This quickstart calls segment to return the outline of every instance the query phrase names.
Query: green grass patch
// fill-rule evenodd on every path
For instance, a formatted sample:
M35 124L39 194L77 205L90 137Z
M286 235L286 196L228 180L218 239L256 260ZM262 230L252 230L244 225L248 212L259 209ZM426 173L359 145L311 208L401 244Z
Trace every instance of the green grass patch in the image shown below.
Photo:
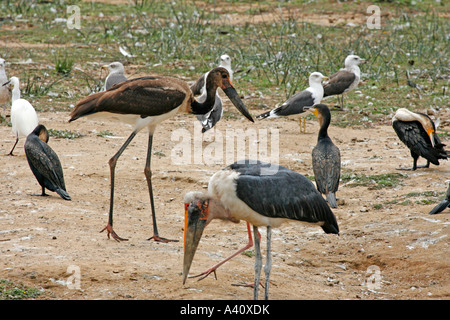
M49 135L52 137L56 138L73 139L79 138L84 136L83 134L79 133L64 129L65 130L49 129L48 128Z
M315 70L329 75L342 68L345 56L353 52L368 60L361 67L363 80L358 89L348 94L344 102L347 112L333 112L332 124L343 127L363 127L386 123L397 107L405 107L418 111L430 106L438 109L446 102L442 87L447 87L450 59L448 40L450 28L446 14L450 11L447 3L428 0L414 2L407 0L375 1L383 13L381 29L368 29L364 23L351 26L344 23L334 26L317 25L305 21L295 14L300 7L302 13L327 14L332 10L339 15L351 10L359 15L372 1L338 3L326 0L264 1L228 1L218 4L209 0L201 1L176 0L172 1L139 0L129 3L107 3L75 0L67 1L8 1L1 2L0 9L6 18L1 23L13 26L2 29L1 39L18 39L22 42L37 45L32 48L7 48L4 58L11 60L19 59L34 61L29 65L10 65L11 73L20 76L25 86L24 95L30 97L45 97L52 91L72 101L66 105L101 89L100 64L120 60L139 66L139 73L161 73L193 80L217 64L219 56L225 53L231 56L234 69L241 70L235 76L238 91L247 95L257 91L262 92L271 103L264 102L271 107L308 86L308 75ZM78 5L81 14L80 29L69 29L64 19L68 19L67 5ZM249 23L231 24L226 15L235 13L248 14ZM274 13L272 20L258 19L259 23L251 23L251 18L266 13ZM423 88L420 92L407 85L406 70L410 73L411 80ZM132 57L123 57L118 47L125 47ZM249 108L256 108L259 102L257 98L249 101ZM324 102L333 105L337 100L332 97ZM286 10L286 15L277 14L280 8Z
M402 184L402 181L406 176L399 173L391 173L375 175L368 175L352 173L346 172L341 173L341 182L346 184L346 186L352 187L361 186L365 186L371 189L393 188Z
M103 130L105 131L101 131L97 133L97 136L102 137L114 136L114 133L111 132L107 130Z
M29 288L21 284L17 284L11 281L7 280L0 279L0 300L12 300L31 299L39 297L42 293L37 289L33 288Z

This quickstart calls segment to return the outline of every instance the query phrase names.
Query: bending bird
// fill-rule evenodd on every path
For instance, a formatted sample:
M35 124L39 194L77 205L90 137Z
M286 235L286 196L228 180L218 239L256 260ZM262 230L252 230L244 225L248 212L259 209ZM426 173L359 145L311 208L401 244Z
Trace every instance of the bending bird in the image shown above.
M158 124L180 112L195 114L205 114L213 108L217 89L221 88L236 107L247 119L253 122L252 117L239 97L229 78L229 74L226 69L219 67L211 70L206 80L207 98L202 102L196 101L187 83L174 77L158 76L150 76L132 79L117 84L106 91L95 93L78 102L71 114L70 122L74 121L83 116L95 116L103 118L107 116L133 124L134 128L127 140L117 152L109 161L111 179L109 216L107 225L102 231L107 230L108 239L110 234L116 241L127 240L119 237L113 229L113 209L115 177L115 169L118 159L138 132L147 126L149 131L146 164L144 171L146 177L152 211L153 228L154 234L150 239L163 242L170 241L159 236L157 228L153 196L151 164L152 144L154 132Z
M411 155L413 159L413 167L410 169L398 169L401 170L415 170L418 168L428 168L430 164L439 165L439 159L448 159L448 153L444 148L445 144L442 144L437 134L435 125L431 118L425 114L412 112L405 108L399 108L396 112L392 119L392 125L394 130L399 138L410 150ZM417 166L418 157L422 157L427 160L427 164L423 166Z
M66 190L62 167L59 158L52 148L48 144L49 134L45 126L40 124L29 134L24 145L25 152L28 163L42 190L41 196L47 196L45 189L55 192L62 198L65 200L72 200Z
M186 280L196 251L205 227L214 219L220 219L236 223L243 219L253 225L256 255L255 262L254 299L258 299L258 294L262 261L260 249L260 238L257 227L267 226L267 261L265 267L265 298L268 299L271 264L271 231L273 227L278 228L284 221L293 220L314 224L321 226L325 233L339 234L339 229L335 216L322 196L308 179L302 175L279 165L253 160L246 160L237 162L215 173L210 179L207 192L188 192L185 197L185 227L183 272L182 277L184 285Z

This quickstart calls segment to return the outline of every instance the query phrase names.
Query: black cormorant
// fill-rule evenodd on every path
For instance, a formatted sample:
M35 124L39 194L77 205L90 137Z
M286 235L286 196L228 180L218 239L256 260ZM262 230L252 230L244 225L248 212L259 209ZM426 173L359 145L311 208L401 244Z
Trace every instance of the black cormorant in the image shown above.
M27 160L31 169L42 189L41 196L46 196L45 189L55 192L65 200L72 200L66 190L62 167L59 159L57 155L48 144L49 134L45 126L40 124L28 135L24 147Z

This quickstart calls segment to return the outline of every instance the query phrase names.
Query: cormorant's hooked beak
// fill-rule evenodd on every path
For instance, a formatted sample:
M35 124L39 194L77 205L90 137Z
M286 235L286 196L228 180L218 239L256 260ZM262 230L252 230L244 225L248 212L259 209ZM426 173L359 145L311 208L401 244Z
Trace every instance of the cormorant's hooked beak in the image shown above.
M311 107L303 107L303 111L308 112L308 111L312 113L317 117L318 115L318 110L313 106Z
M435 146L434 139L434 135L435 133L433 129L427 129L427 134L429 135L431 142L431 143L433 147Z
M209 200L203 201L193 202L189 204L185 204L185 216L184 253L183 272L182 276L183 280L183 284L185 284L195 253L202 235L204 229L207 223L207 219L209 214Z
M252 122L254 122L254 121L252 117L233 86L230 81L229 79L222 79L222 85L221 87L222 89L234 105L246 118Z

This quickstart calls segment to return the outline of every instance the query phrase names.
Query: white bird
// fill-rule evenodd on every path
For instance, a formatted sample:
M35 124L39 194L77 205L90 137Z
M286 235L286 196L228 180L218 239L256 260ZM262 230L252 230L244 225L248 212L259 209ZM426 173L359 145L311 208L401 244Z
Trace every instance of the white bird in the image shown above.
M223 114L223 104L221 99L218 93L216 93L215 101L213 109L209 112L204 115L197 115L197 119L201 122L202 126L202 131L203 133L215 126L215 125L221 118ZM201 95L198 99L200 102L206 100L206 84L205 80L209 72L207 72L200 77L191 87L191 91L193 92L194 96ZM231 67L231 58L227 54L221 55L219 67L225 68L228 72L230 76L230 81L234 80L233 79L233 71Z
M359 64L365 62L365 60L355 55L350 55L346 57L344 62L345 68L333 74L329 77L329 81L324 82L323 86L324 88L324 97L335 95L340 95L340 102L340 108L343 109L343 98L344 94L354 89L358 86L361 77L360 72Z
M0 59L0 106L3 106L3 109L5 109L6 104L11 101L11 92L7 86L3 86L1 85L9 81L5 70L5 60L1 58Z
M104 90L108 90L110 88L114 85L121 82L128 80L124 73L125 73L123 64L119 62L113 62L109 64L102 66L102 69L109 69L109 73L105 81L105 83Z
M292 96L280 106L268 112L259 115L256 117L260 119L271 118L276 118L282 116L297 116L299 119L301 132L305 132L305 123L303 123L303 128L301 122L302 116L307 115L303 108L306 107L311 107L316 104L320 103L322 99L324 94L324 90L322 86L322 80L327 80L329 79L319 72L312 72L309 77L309 87L302 91L297 93Z
M19 137L26 137L35 129L38 124L38 118L35 110L33 106L26 100L20 98L20 94L19 79L16 77L11 77L9 81L2 86L12 85L12 95L11 116L12 130L16 137L15 143L9 154L9 155L13 155L13 151L19 141Z

